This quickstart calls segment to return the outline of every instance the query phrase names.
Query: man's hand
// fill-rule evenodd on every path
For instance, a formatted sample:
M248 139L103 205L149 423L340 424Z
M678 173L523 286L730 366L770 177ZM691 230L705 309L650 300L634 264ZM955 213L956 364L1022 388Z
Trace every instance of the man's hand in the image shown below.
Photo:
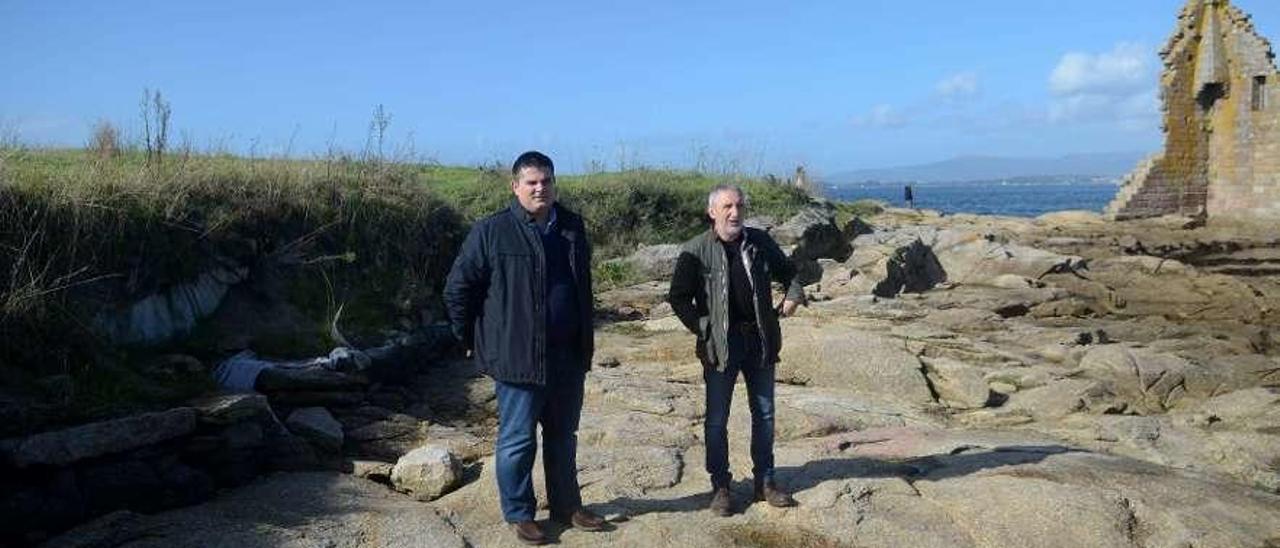
M789 317L793 315L798 305L797 301L789 300L784 300L779 310L779 315L782 317Z

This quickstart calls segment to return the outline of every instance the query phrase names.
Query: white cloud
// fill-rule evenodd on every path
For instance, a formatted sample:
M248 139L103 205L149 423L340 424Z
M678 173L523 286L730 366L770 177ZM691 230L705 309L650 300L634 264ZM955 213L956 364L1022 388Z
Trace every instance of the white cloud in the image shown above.
M946 99L956 99L975 96L979 91L979 81L977 73L972 71L967 71L951 75L937 83L935 90L938 95Z
M1073 52L1063 55L1050 74L1048 84L1053 97L1048 108L1048 119L1055 123L1113 122L1124 129L1147 129L1157 123L1159 108L1156 90L1155 54L1148 47L1131 43L1120 43L1108 52L1096 54Z
M904 115L891 105L887 104L880 104L875 106L867 113L863 115L855 116L852 120L852 126L860 128L866 128L885 129L900 128L906 125L907 121Z
M1084 93L1111 94L1137 91L1149 86L1155 54L1144 46L1130 43L1120 43L1110 52L1095 54L1072 52L1063 55L1050 75L1050 90L1056 95L1070 95Z

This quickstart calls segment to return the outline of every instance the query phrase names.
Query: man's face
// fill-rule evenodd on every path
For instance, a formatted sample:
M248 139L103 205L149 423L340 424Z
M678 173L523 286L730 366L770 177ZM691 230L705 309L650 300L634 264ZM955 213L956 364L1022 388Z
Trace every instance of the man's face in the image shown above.
M537 216L548 212L554 203L556 198L554 175L544 169L533 167L524 167L516 174L511 183L511 188L521 206L531 214Z
M743 223L746 212L746 205L742 196L738 193L731 190L718 192L707 212L714 222L714 229L720 239L726 241L733 241L737 239L743 230Z

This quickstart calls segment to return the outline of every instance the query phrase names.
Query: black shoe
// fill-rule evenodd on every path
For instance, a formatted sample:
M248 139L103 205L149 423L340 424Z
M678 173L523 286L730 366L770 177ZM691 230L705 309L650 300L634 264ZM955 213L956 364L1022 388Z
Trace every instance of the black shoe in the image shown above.
M535 521L524 521L511 524L512 528L520 542L527 545L542 545L550 541L542 529Z
M553 513L552 518L553 520L565 525L569 525L579 530L592 532L605 530L606 520L602 517L584 508L580 508L569 514L563 514Z
M709 506L709 508L714 515L724 517L731 516L733 512L733 507L732 498L728 487L721 487L713 490L712 497Z
M797 501L789 494L779 489L776 484L771 481L762 484L756 483L754 501L766 501L770 506L782 508L787 507L793 507L798 505Z

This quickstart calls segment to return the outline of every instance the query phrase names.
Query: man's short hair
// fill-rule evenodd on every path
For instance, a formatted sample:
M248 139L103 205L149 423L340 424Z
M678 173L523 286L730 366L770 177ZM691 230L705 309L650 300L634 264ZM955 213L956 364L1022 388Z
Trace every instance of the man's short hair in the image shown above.
M717 197L720 193L731 191L737 193L740 198L742 199L743 205L748 205L748 199L747 195L743 189L737 185L727 184L718 184L712 188L708 195L707 205L708 209L713 208Z
M523 168L534 168L542 170L554 176L554 166L552 161L549 157L542 153L537 151L527 151L518 156L512 166L512 175L516 177Z

